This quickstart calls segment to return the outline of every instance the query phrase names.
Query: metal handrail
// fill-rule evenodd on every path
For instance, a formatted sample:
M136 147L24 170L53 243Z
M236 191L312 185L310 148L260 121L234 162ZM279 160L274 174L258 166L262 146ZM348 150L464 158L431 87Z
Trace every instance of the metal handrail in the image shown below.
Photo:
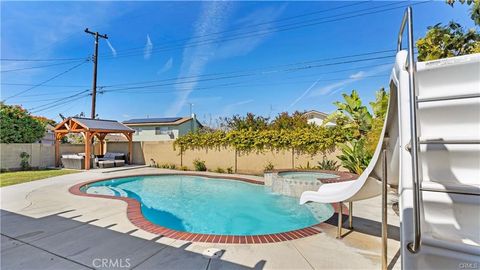
M407 69L409 76L409 85L410 91L409 95L410 105L410 119L411 141L412 173L413 197L413 214L414 236L414 240L406 246L408 250L413 253L417 253L420 248L421 239L420 208L420 190L418 164L418 149L419 149L417 129L417 99L415 85L415 81L416 65L414 59L413 23L412 16L412 8L408 7L405 12L402 21L398 37L397 48L397 52L402 50L402 37L406 25L408 25L408 62Z

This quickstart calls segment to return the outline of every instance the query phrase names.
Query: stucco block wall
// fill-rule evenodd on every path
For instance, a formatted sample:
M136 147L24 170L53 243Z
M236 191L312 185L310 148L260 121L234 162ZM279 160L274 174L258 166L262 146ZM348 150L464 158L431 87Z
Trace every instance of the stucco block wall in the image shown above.
M217 149L209 149L191 150L185 151L182 156L183 161L183 165L193 170L194 168L193 164L194 160L198 159L204 161L208 169L214 170L218 168L221 168L225 170L230 167L234 170L235 168L235 150L228 148Z
M39 168L55 167L55 145L37 143L25 144L15 143L17 144L0 144L0 167L4 170L11 170L20 169L20 161L21 163L20 153L25 152L30 155L29 162L30 167ZM85 146L82 144L60 144L60 154L66 154L81 153L85 152ZM100 148L99 144L94 144L95 154L99 154Z
M153 142L147 141L145 142L133 142L133 160L135 164L141 164L152 165L152 160L157 164L174 164L178 167L185 166L193 170L193 160L199 159L204 161L208 169L213 170L220 168L225 170L230 167L240 173L262 174L267 164L272 163L276 169L285 169L303 167L307 166L307 161L312 166L316 166L318 161L322 161L323 155L317 155L313 156L296 154L292 155L292 151L286 151L255 153L235 153L234 149L229 148L201 150L189 150L180 155L179 151L174 149L173 145L173 141L159 141ZM30 155L29 166L40 168L51 167L55 165L55 146L35 143L33 144L0 144L1 155L0 160L1 169L16 169L20 168L20 152L26 152ZM84 144L60 144L60 154L80 153L84 151ZM106 145L106 151L128 153L128 142L108 142ZM327 154L327 158L337 160L336 156L340 153L335 151ZM99 154L99 145L94 144L95 154Z
M143 142L133 142L133 163L136 164L147 164L144 155L142 146ZM109 152L115 152L128 154L128 142L107 142L106 147L106 151Z
M178 167L185 166L193 171L193 160L198 159L203 160L209 170L214 170L220 168L225 170L230 167L234 170L237 169L237 173L262 174L267 164L272 163L276 169L284 169L297 168L301 166L305 167L308 163L312 166L316 166L318 161L322 161L323 155L321 154L313 156L296 154L292 155L292 151L278 151L258 153L238 153L236 158L235 150L230 148L212 149L188 150L181 154L178 150L173 148L173 141L148 142L134 142L134 153L133 160L135 164L144 164L149 165L153 164L152 160L157 164L174 164ZM122 142L109 142L106 147L108 152L128 152L128 143ZM326 158L337 160L336 156L337 152L326 153Z
M0 144L0 165L1 169L5 170L14 169L19 169L21 160L20 155L23 151L30 155L29 160L29 165L32 167L44 168L47 167L52 167L55 165L54 154L54 146L50 145L43 144L37 143L31 144Z

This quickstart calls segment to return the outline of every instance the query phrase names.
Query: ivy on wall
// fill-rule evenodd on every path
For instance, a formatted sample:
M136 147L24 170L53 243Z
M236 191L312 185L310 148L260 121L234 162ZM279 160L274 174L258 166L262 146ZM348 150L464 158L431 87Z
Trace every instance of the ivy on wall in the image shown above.
M328 127L310 125L306 127L291 129L267 129L261 130L245 129L225 131L201 132L187 134L177 139L174 144L175 148L181 151L204 149L217 149L231 147L242 153L289 150L293 149L298 153L302 153L314 155L320 153L324 153L333 150L337 143L345 142L348 137L348 134L343 127L336 126Z

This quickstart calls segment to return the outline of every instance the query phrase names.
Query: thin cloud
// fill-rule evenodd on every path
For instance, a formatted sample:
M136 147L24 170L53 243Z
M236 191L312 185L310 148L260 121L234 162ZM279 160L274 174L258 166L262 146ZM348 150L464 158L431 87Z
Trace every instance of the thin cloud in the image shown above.
M231 115L234 110L239 107L242 106L249 104L254 102L254 99L247 99L249 100L245 100L241 101L226 105L223 110L223 116L230 115Z
M162 67L162 68L158 70L157 74L160 74L166 72L172 68L173 64L173 59L171 56L167 61Z
M365 76L365 72L364 71L360 71L356 73L351 75L350 76L351 79L360 79L364 77Z
M152 52L153 47L153 43L152 43L149 35L147 33L147 39L146 44L144 50L144 59L150 59Z
M116 57L117 56L117 52L116 50L112 45L108 39L106 39L106 41L112 53L113 57Z
M385 64L387 65L382 65L372 69L368 71L361 71L351 74L347 79L321 87L311 91L310 96L312 97L332 94L333 92L337 92L341 89L350 84L361 80L368 76L372 76L378 74L391 68L391 64Z
M218 49L217 54L217 58L229 58L229 57L245 55L253 50L273 35L272 31L274 28L274 23L267 23L265 22L273 21L279 17L288 5L284 4L278 7L274 7L259 9L252 12L240 19L235 24L235 28L241 28L248 27L248 32L255 33L250 37L237 39L223 43Z
M288 108L290 109L291 108L294 106L308 94L311 90L312 89L316 86L319 80L316 81L301 94L294 102L292 102Z
M203 2L203 9L195 25L195 30L193 36L199 36L215 32L220 32L224 30L227 22L231 14L231 3L227 2L214 1L212 2ZM218 45L214 43L209 43L197 46L185 48L183 51L183 58L178 77L190 77L198 76L202 74L206 66L214 56ZM197 80L191 80L187 83L176 86L177 90L182 90L177 93L177 98L167 111L167 114L173 116L178 115L180 111L184 108L189 96L198 84ZM180 83L182 80L178 80Z

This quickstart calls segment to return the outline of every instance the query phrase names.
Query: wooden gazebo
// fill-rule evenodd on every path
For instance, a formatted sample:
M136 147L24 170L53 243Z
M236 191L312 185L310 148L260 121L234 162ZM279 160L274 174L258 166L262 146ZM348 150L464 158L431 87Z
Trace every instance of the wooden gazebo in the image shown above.
M55 138L55 157L56 165L60 166L60 142L63 137L69 133L80 133L84 136L85 146L85 168L86 170L90 169L91 149L93 138L97 137L100 142L100 151L104 154L104 142L106 135L112 133L123 134L128 140L128 153L129 163L132 164L133 160L133 149L132 138L134 130L119 122L114 120L107 120L84 118L70 117L63 121L54 128Z

